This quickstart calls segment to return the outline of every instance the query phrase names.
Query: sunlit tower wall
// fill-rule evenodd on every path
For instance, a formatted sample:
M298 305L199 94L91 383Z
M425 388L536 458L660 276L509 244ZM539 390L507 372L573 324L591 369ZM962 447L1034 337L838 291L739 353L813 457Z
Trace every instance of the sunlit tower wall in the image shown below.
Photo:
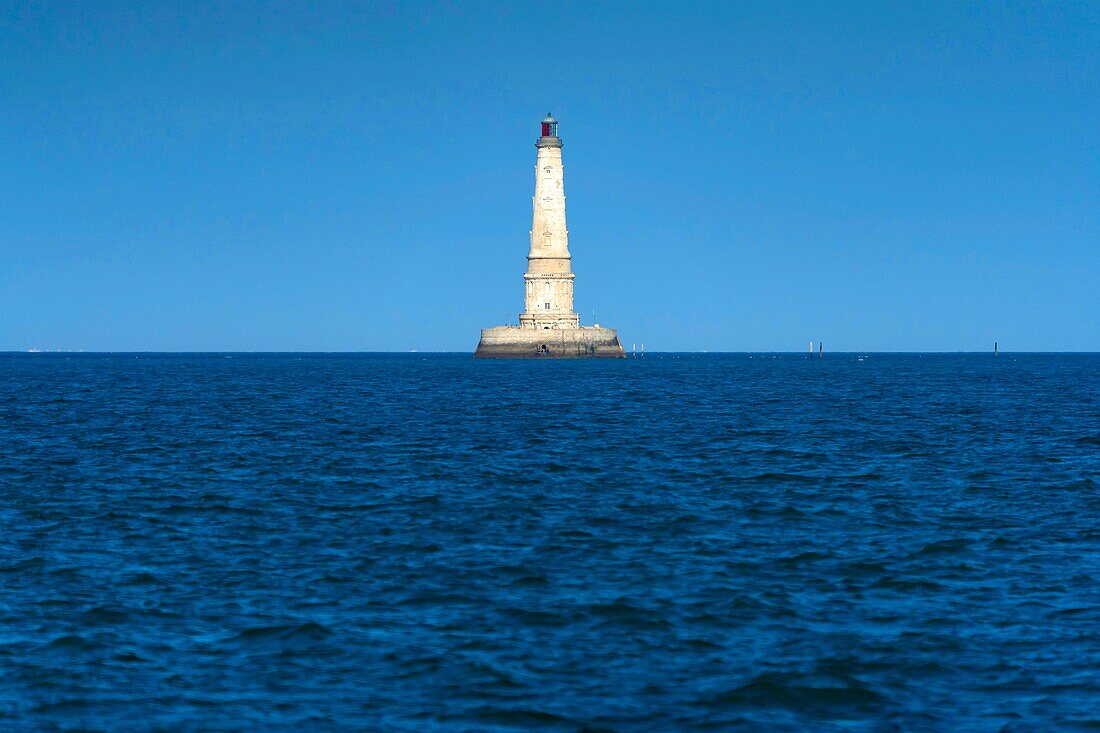
M537 143L537 157L535 169L535 189L532 201L532 223L527 271L524 275L525 291L525 307L519 318L521 327L549 329L574 328L579 327L579 318L573 307L573 282L566 221L562 145L557 129L557 122L549 113L541 124L541 135Z

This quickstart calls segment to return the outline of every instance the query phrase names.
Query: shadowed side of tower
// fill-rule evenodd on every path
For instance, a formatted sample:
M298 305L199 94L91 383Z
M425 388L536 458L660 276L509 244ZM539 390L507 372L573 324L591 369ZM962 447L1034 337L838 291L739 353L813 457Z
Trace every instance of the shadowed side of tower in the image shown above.
M518 326L501 326L484 329L474 357L543 358L547 357L566 358L604 357L619 358L626 356L614 330L596 326L582 327L573 305L573 281L566 223L561 140L557 132L557 122L549 113L541 124L541 135L537 143L534 196L532 202L533 213L527 271L524 275L525 299Z

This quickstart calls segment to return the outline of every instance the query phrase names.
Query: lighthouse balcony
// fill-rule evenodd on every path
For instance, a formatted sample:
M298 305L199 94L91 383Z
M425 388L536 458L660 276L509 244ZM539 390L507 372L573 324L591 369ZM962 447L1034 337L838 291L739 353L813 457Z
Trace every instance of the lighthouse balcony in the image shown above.
M550 311L535 313L521 313L519 317L520 328L529 329L544 330L575 329L579 327L579 316L574 312L558 312Z

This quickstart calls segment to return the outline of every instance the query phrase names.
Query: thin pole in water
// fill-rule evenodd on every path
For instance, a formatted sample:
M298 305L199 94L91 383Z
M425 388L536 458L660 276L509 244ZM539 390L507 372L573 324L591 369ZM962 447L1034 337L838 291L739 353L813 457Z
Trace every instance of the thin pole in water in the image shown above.
M994 348L994 356L996 357L998 354L998 343L999 342L995 341Z

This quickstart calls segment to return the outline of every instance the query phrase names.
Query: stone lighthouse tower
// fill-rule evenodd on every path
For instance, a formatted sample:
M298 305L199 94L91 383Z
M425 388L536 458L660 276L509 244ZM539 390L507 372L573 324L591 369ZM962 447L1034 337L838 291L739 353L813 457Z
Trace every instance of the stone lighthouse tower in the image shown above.
M533 215L527 271L524 276L525 286L525 309L519 318L521 327L558 329L579 327L579 318L573 309L573 281L566 223L562 157L562 142L557 133L557 122L549 113L541 124L541 135L537 143L537 154L533 203Z
M475 356L526 358L550 357L567 358L600 357L623 357L624 353L615 331L597 326L582 327L573 304L573 277L566 222L561 139L558 135L557 122L549 113L541 123L541 134L536 144L537 150L532 223L524 284L525 289L524 310L519 316L519 325L484 329Z

